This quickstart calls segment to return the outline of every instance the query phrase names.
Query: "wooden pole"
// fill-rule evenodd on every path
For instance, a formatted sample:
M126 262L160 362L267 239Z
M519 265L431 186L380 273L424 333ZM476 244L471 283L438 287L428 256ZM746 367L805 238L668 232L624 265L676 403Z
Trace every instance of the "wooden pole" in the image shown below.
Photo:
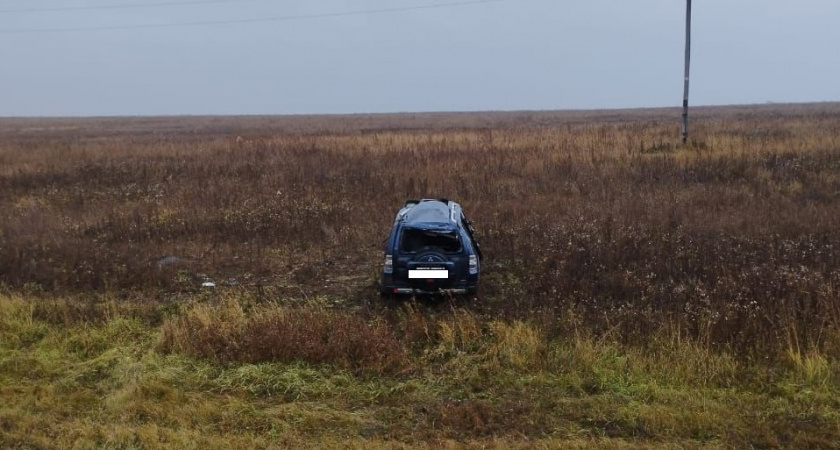
M683 101L683 112L682 117L683 121L682 128L682 141L684 145L687 142L688 136L688 116L689 108L688 104L689 90L690 59L691 37L691 0L687 0L686 13L686 33L685 56L684 96Z

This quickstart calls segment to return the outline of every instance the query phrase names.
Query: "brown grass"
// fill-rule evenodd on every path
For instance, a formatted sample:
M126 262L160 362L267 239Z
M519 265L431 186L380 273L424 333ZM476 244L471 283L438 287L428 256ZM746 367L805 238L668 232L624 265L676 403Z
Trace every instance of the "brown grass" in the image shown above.
M231 278L263 300L326 298L347 310L372 302L365 318L395 315L375 301L374 279L381 257L379 250L397 207L408 198L445 196L459 200L476 223L486 256L482 293L468 308L491 319L536 321L545 338L568 336L580 331L646 345L649 336L665 328L711 348L729 348L741 355L789 359L787 350L840 352L834 340L840 320L837 291L840 280L840 128L840 108L835 104L696 110L691 146L676 146L678 127L671 110L570 113L511 113L284 118L40 119L2 119L0 128L0 280L8 289L55 293L114 292L160 300L195 291L206 276L220 283ZM166 254L182 258L175 264L157 264Z
M197 304L190 307L183 315L168 319L163 323L157 349L165 353L176 352L224 363L256 363L273 361L286 362L304 361L313 364L329 364L363 373L393 373L405 368L407 363L405 350L389 326L382 323L369 323L357 315L350 315L320 308L293 308L273 306L258 307L246 313L236 299L228 297L217 305Z

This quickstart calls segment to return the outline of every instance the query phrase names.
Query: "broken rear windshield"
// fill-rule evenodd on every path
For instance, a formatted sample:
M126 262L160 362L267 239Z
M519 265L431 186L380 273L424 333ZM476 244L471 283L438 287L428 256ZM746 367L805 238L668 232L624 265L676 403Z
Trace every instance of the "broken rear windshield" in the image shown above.
M413 253L434 250L449 253L457 252L461 250L461 243L456 233L452 231L438 231L415 229L404 229L400 248L402 252Z

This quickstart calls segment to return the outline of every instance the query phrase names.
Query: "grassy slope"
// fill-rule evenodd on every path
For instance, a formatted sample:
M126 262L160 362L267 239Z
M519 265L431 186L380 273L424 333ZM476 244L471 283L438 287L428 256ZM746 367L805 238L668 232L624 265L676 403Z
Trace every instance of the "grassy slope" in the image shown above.
M233 358L208 354L242 342L243 332L265 333L265 317L281 315L294 321L302 310L309 314L306 322L291 323L298 329L308 329L317 317L335 318L333 311L315 305L298 308L274 304L258 305L242 291L232 291L211 301L197 298L176 312L153 304L127 306L107 299L89 306L99 312L93 321L74 316L72 302L7 296L0 298L0 388L4 401L0 408L0 447L214 448L291 447L382 448L460 446L517 447L556 446L588 448L615 447L836 447L840 438L838 364L819 354L791 354L785 365L738 361L726 352L710 352L688 342L662 337L654 352L582 335L572 339L546 340L537 327L521 322L483 322L466 310L454 309L432 320L421 315L409 304L399 310L400 318L385 327L400 345L389 349L394 364L357 367L342 356L353 350L337 347L321 358L296 352L297 344L289 344L291 356L260 363L260 354L243 347ZM370 338L374 325L352 331ZM276 350L284 342L271 342Z

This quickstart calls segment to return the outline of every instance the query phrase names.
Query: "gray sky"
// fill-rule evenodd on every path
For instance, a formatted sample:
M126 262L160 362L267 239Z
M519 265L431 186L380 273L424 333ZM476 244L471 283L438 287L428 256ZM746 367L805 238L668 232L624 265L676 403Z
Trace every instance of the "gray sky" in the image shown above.
M395 12L304 18L308 16L458 2L454 0L239 0L148 7L108 8L104 6L183 2L187 0L0 0L0 116L367 113L372 112L627 108L681 105L685 0L515 0ZM840 101L840 0L694 0L691 103L697 105L826 101ZM286 20L195 26L131 28L140 25L249 20L273 17ZM110 30L10 32L16 30L117 27ZM97 6L78 10L14 12L10 10Z

